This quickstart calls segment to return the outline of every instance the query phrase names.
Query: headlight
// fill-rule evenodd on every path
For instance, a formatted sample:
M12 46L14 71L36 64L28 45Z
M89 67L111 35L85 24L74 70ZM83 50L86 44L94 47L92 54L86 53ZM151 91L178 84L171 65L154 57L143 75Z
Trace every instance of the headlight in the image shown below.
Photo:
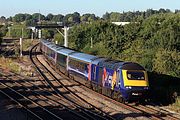
M148 87L144 87L144 89L150 89Z
M132 89L132 87L131 86L127 86L124 88L128 89Z

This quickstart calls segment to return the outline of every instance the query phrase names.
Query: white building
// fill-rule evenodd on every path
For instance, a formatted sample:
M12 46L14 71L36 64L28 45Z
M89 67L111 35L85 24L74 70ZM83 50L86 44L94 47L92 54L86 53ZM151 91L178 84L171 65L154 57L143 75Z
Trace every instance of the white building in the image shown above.
M114 24L118 25L122 25L123 27L123 25L130 24L130 22L111 22Z

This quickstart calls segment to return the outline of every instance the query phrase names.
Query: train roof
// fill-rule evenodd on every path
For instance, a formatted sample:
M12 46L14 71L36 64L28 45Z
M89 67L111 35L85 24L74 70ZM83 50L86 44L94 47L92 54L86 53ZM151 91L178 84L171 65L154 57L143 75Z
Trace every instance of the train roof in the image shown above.
M73 50L63 47L57 45L53 43L46 40L41 40L41 42L47 46L55 51L56 51L61 54L68 56L68 55L72 58L82 61L90 63L97 65L101 66L99 67L104 67L112 69L117 69L134 70L145 70L142 66L137 63L129 62L120 61L116 60L113 60L101 57L96 56L83 53L79 52L77 52Z
M137 63L129 62L120 61L116 60L110 60L106 59L108 60L102 61L99 63L100 68L101 67L106 67L107 68L116 70L117 69L132 70L145 70L142 66Z
M75 53L74 53L70 55L68 55L72 58L86 62L91 63L92 60L99 57L96 56L87 54L78 52L77 52Z
M58 49L63 49L64 47L59 46L49 41L45 40L41 40L41 42L44 42L42 43L51 49L55 51L60 50Z
M41 42L46 43L50 42L49 41L42 39L41 38Z
M125 62L121 67L121 69L130 70L145 70L142 66L137 63L129 62Z
M72 53L75 53L76 51L69 49L65 48L61 48L63 49L57 50L57 52L66 56L67 56Z
M49 48L55 51L58 51L56 50L60 47L56 46L58 45L53 44L49 45L51 47ZM62 47L61 46L61 48L62 48Z
M99 63L104 61L108 59L107 58L99 57L94 59L93 59L91 63L97 65L99 65Z

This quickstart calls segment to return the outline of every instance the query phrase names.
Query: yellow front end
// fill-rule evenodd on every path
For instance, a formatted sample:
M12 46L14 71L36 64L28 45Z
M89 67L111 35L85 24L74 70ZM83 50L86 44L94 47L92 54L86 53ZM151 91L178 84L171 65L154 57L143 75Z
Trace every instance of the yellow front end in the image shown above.
M124 87L129 86L146 87L147 87L149 86L147 73L146 71L138 70L122 70L122 72L124 83Z

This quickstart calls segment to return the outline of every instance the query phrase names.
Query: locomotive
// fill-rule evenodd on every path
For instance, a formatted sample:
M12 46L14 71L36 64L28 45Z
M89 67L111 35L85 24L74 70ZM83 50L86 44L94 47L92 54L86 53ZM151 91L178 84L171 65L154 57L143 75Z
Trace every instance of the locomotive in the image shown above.
M145 99L147 95L149 89L149 85L147 73L145 69L140 65L136 63L132 62L128 62L108 59L109 58L100 57L79 52L76 51L68 48L57 45L49 41L45 40L41 40L40 45L40 49L42 53L47 57L56 68L57 69L62 72L66 75L75 80L98 92L111 98L121 102L130 101L140 101Z

